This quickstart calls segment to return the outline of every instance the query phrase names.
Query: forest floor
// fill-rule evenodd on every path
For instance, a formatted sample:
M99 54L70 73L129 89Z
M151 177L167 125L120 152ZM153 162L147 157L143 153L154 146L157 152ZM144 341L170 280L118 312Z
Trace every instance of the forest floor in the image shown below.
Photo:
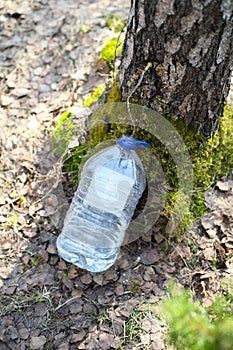
M61 219L58 208L61 204L57 195L62 183L54 174L55 161L50 145L51 131L59 117L68 107L82 108L85 97L106 80L108 74L107 67L98 63L98 54L108 38L114 35L105 23L110 14L117 14L126 20L129 7L129 1L118 0L114 2L107 0L88 1L60 0L2 0L0 7L0 102L1 148L0 189L0 350L52 349L61 350L84 349L138 349L171 349L166 342L166 326L157 306L167 295L167 287L172 279L183 286L188 287L203 301L204 305L210 305L215 295L229 287L233 272L233 219L232 215L233 199L233 178L221 178L206 194L207 212L196 225L177 240L166 240L159 225L150 231L147 235L123 247L114 266L102 273L90 273L65 262L58 256L55 243L59 231L56 227Z

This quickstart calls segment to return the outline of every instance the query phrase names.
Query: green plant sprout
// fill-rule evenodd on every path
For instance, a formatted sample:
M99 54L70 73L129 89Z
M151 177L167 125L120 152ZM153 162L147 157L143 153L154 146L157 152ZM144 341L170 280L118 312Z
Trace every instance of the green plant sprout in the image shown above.
M130 342L130 343L135 342L139 342L141 341L140 334L141 330L142 332L142 320L146 318L148 316L146 311L139 311L133 310L132 314L126 322L125 327L125 336L126 340Z
M205 307L198 301L194 301L189 292L185 290L176 288L175 289L174 285L169 288L170 297L163 302L162 308L162 312L169 327L168 336L168 342L180 350L231 350L233 342L233 318L232 314L233 308L233 296L227 296L220 295L216 297L213 303L210 307Z

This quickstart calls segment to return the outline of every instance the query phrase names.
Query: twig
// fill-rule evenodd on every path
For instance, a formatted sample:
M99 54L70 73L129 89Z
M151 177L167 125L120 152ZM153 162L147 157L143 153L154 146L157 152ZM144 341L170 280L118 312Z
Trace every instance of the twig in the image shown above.
M67 300L62 304L61 304L57 307L56 307L54 311L56 312L57 311L69 303L75 300L75 299L79 299L81 297L77 295L78 296L75 296Z

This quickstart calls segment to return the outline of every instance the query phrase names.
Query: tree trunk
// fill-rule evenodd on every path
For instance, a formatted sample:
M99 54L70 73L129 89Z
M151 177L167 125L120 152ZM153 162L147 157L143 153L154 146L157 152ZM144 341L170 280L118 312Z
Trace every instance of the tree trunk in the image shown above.
M151 67L146 71L141 84L133 95L141 104L164 114L170 113L176 118L183 118L186 124L193 126L207 136L211 136L218 125L218 121L222 114L224 105L229 89L233 55L233 0L136 0L131 0L131 7L119 76L119 83L122 91L123 99L127 97L133 89L146 66L151 62Z

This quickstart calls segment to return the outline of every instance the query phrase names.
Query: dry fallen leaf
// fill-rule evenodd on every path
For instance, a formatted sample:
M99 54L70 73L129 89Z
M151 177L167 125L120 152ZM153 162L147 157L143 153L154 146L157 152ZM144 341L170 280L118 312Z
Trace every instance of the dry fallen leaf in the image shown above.
M141 261L144 265L151 265L157 262L158 262L161 257L157 249L152 249L144 252L140 255Z
M229 180L226 181L226 178L225 181L220 181L222 180L217 181L216 185L219 189L220 190L226 192L224 191L228 191L232 189L233 187L233 181Z
M216 258L216 252L214 248L215 247L208 247L204 249L203 252L204 256L206 259L211 261Z

